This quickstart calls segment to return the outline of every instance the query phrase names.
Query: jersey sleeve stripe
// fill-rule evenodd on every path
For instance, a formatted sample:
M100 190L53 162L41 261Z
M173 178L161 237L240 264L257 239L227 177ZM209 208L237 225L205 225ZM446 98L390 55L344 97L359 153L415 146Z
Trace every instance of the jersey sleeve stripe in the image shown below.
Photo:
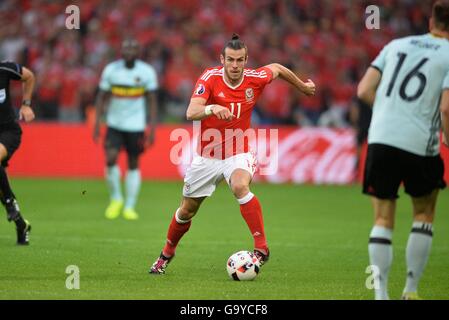
M15 70L12 69L7 67L0 67L1 70L4 70L12 73L20 77L21 79L22 75L20 73Z
M202 75L200 79L202 80L206 79L204 78L207 77L207 75L212 71L210 70L207 71Z
M383 73L383 71L378 67L374 65L369 65L373 68L376 69L381 73Z
M207 81L210 77L215 76L222 76L223 74L223 72L219 71L221 72L215 72L208 74L206 78L202 80Z
M206 80L207 77L211 74L217 72L221 72L221 70L216 68L214 69L212 69L207 71L202 75L200 79L202 80Z

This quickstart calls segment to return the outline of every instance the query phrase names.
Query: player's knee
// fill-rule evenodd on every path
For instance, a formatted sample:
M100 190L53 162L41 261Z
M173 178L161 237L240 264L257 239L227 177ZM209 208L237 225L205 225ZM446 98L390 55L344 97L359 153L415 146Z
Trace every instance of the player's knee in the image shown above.
M249 186L247 183L241 182L236 182L231 184L231 188L233 193L237 199L240 199L247 195L249 192Z
M107 150L106 153L106 165L109 167L114 166L116 164L118 156L118 152L110 150Z
M138 157L136 156L129 156L128 159L128 166L129 170L134 170L138 168Z
M190 220L195 215L198 210L198 208L191 207L187 206L183 206L178 209L177 214L178 218L182 220Z
M0 143L0 161L4 160L4 158L5 160L8 154L6 147L2 146L4 145Z
M128 164L128 169L130 170L134 170L138 169L138 163L134 163L132 164Z
M106 160L106 164L108 167L112 167L112 166L116 165L116 159L108 158Z
M199 209L201 202L202 201L198 201L191 199L183 199L183 200L178 211L178 217L183 220L188 220L192 218L197 212Z

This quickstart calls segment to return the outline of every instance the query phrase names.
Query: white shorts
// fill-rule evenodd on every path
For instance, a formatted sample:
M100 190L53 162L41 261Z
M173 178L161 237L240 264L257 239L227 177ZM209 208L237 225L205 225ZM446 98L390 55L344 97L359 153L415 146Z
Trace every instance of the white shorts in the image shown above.
M255 154L251 152L239 154L222 160L220 159L207 158L199 156L198 155L194 157L190 166L187 170L184 180L183 196L193 198L209 196L214 192L219 182L224 178L228 184L229 184L232 173L237 169L243 169L249 172L253 176L257 169L257 162Z

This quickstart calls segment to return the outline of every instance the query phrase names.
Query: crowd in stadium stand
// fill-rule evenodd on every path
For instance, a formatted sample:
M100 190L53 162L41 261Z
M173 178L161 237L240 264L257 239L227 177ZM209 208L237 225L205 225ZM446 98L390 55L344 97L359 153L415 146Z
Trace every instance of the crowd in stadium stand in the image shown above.
M219 65L219 55L224 44L234 32L238 32L249 48L249 67L257 67L273 62L279 62L291 68L304 79L311 78L317 85L317 95L311 98L300 95L283 81L275 81L267 87L256 109L253 122L263 124L288 124L304 126L312 125L344 127L349 125L349 111L354 103L356 84L371 61L385 44L395 37L427 32L427 15L432 1L408 0L375 0L381 11L380 29L367 30L365 9L371 1L295 0L276 1L270 0L115 0L59 1L37 0L2 0L0 4L0 60L14 60L31 68L37 76L35 107L38 119L46 121L84 122L92 108L101 71L107 63L119 57L121 40L128 36L134 36L142 46L141 59L151 63L157 70L161 87L159 95L161 105L159 122L182 122L196 80L205 68ZM65 7L72 4L79 5L81 22L79 30L68 30L65 25L66 18Z

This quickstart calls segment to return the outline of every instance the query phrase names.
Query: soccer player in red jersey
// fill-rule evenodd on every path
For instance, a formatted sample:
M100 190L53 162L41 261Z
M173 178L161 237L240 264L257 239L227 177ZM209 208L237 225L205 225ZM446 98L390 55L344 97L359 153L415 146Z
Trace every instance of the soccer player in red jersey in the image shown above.
M199 154L195 156L184 178L183 198L170 223L166 243L160 255L148 272L154 274L164 274L167 265L175 254L176 247L180 239L190 228L191 220L198 210L203 200L214 192L217 185L224 177L240 205L240 211L249 228L254 240L254 253L262 265L269 259L269 251L265 235L261 205L258 199L250 190L249 186L256 167L256 159L243 135L250 127L251 113L266 84L279 77L292 85L307 96L315 95L315 85L310 79L306 82L301 81L291 70L277 63L270 64L255 70L245 68L248 58L248 51L246 46L235 33L223 49L220 58L222 66L206 69L197 82L186 113L188 120L201 120L201 137L199 145ZM229 139L229 131L233 132ZM238 140L243 141L239 145Z

